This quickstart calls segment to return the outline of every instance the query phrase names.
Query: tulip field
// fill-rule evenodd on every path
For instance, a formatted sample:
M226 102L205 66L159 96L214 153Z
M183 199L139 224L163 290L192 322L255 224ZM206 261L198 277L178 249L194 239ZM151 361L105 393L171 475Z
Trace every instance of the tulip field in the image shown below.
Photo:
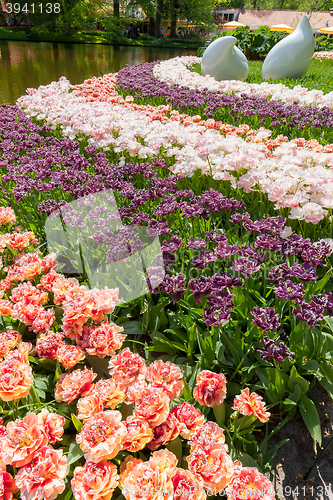
M199 500L223 498L230 500L275 500L272 461L284 439L272 446L284 425L300 413L315 448L322 446L322 432L317 409L309 393L317 383L333 399L333 92L302 85L302 80L291 83L222 81L200 75L200 57L189 56L137 65L74 85L65 78L26 92L14 106L0 105L0 381L0 500ZM312 65L333 65L331 53L316 53Z

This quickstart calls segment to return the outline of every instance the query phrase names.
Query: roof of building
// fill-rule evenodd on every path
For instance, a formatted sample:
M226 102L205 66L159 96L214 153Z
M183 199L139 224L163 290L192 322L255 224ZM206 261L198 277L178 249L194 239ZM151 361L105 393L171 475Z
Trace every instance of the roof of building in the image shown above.
M315 30L325 27L327 20L331 26L333 23L333 13L320 11L310 13L294 10L283 10L261 9L245 9L239 13L238 21L239 22L252 27L258 27L263 25L274 26L272 25L286 24L294 28L296 28L303 15L307 15L309 19L312 28ZM234 10L235 14L238 14L238 9L225 9L219 8L220 11L226 10L230 11Z

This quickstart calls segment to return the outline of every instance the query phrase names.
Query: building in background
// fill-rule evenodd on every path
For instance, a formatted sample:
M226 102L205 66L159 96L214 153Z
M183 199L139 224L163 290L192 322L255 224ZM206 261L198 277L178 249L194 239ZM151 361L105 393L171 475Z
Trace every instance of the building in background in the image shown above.
M313 31L316 32L321 28L323 28L328 22L331 27L333 24L333 10L328 12L318 11L309 12L292 10L254 9L245 9L241 7L240 9L228 9L220 7L213 10L214 19L220 30L223 29L223 24L232 21L236 21L250 27L250 30L255 30L259 27L265 25L270 26L282 24L286 24L294 28L296 28L300 20L304 14L308 16Z

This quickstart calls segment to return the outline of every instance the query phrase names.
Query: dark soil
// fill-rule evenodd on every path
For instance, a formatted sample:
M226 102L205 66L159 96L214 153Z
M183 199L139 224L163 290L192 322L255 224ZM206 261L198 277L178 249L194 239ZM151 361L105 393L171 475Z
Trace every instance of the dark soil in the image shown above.
M272 446L284 439L290 439L279 449L274 461L274 478L273 485L279 499L284 500L320 500L333 500L333 439L330 443L317 463L308 476L306 480L303 479L306 474L333 434L333 401L322 388L318 383L309 393L317 408L321 423L323 441L321 449L318 445L315 453L313 441L299 412L296 414L271 441Z

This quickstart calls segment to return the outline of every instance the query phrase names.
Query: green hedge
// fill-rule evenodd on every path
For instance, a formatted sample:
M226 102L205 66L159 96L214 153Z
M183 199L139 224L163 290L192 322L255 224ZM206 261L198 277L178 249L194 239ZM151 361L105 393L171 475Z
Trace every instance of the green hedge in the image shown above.
M263 60L274 45L287 36L289 34L282 32L272 32L268 26L261 26L256 31L250 32L248 26L237 28L231 32L223 32L213 37L211 41L205 44L205 46L198 49L198 55L201 56L207 47L215 40L223 36L234 36L238 39L237 47L244 52L248 60ZM333 50L333 39L327 39L325 36L319 39L316 39L316 51L326 51Z
M333 51L333 38L330 39L325 36L321 36L323 37L317 39L316 42L316 51Z
M0 30L0 40L34 41L39 42L89 43L96 44L112 44L117 45L140 46L167 47L184 48L196 50L205 43L195 40L190 40L163 38L157 39L150 37L128 38L117 33L89 31L77 31L69 36L61 33L38 31L34 29L24 28L16 28L2 27Z
M198 49L198 55L201 56L206 48L214 41L219 38L225 36L233 36L237 38L237 47L244 52L244 53L249 60L259 60L263 59L274 45L287 36L287 34L283 32L271 32L269 26L261 26L255 32L250 32L249 27L246 26L237 28L231 32L223 32L213 37L212 40L203 47Z

